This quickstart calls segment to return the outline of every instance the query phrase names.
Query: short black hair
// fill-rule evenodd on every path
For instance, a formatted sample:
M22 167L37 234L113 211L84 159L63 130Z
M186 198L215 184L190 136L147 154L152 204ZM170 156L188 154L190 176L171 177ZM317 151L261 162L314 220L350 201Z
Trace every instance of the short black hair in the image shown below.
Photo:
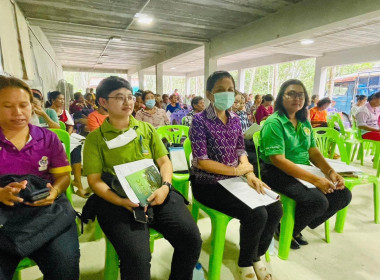
M216 71L210 75L207 80L206 85L206 91L211 92L216 82L224 78L230 78L232 81L235 89L235 83L234 79L230 73L226 71Z
M376 98L380 98L380 91L378 92L377 92L368 97L368 101L370 101Z
M265 101L273 101L274 99L274 97L270 94L268 94L264 96L263 99Z
M314 103L314 101L318 96L319 95L315 95L315 94L311 96L311 101L313 101Z
M194 106L198 104L202 99L203 101L203 97L199 96L194 97L191 101L191 105L194 109Z
M142 99L145 103L145 99L148 94L153 94L154 97L155 95L152 91L148 90L147 90L143 92L142 95Z
M328 97L326 97L318 101L317 106L318 107L320 108L321 107L325 105L326 104L331 104L332 102L332 100Z
M80 100L78 99L82 96L81 92L76 92L74 95L74 100L77 100L75 101Z
M295 79L292 79L285 81L281 86L275 102L275 111L278 111L279 115L284 115L288 117L289 117L285 108L283 105L283 97L288 86L293 85L299 85L303 88L305 101L303 107L297 112L296 113L296 119L302 122L306 121L308 113L307 108L309 101L309 97L306 88L303 83L299 80Z
M110 77L103 79L99 84L96 89L96 100L100 100L98 99L101 98L108 99L109 94L113 91L121 88L125 88L133 92L130 83L126 80L120 77L116 76L110 76Z
M367 99L367 96L365 95L357 95L356 97L357 101L361 101Z

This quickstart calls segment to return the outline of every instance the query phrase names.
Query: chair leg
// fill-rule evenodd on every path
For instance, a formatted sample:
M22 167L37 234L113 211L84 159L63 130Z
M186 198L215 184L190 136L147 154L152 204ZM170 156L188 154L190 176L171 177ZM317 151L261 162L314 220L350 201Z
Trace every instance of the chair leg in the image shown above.
M211 218L212 225L211 242L211 250L209 263L208 280L219 280L220 278L221 268L223 256L225 241L226 230L229 220L230 219Z
M199 206L195 203L193 201L191 213L195 222L196 224L198 219L199 213Z
M12 280L21 280L21 272L22 271L19 270L15 271L15 272L13 276Z
M379 180L378 180L373 183L374 186L373 187L374 205L374 219L376 224L379 224L379 190Z
M266 262L268 262L269 264L270 260L270 255L269 251L266 251L265 256Z
M329 222L331 221L327 220L325 222L325 237L326 243L330 243L330 224Z
M113 246L110 241L106 238L106 246L105 261L104 276L104 280L116 280L118 279L119 267L119 261L118 256Z
M296 203L294 200L287 198L286 199L282 198L283 208L283 212L284 212L283 216L281 220L281 224L279 240L279 249L278 254L279 258L283 260L287 260L289 255L291 240L292 240L295 218L295 211Z

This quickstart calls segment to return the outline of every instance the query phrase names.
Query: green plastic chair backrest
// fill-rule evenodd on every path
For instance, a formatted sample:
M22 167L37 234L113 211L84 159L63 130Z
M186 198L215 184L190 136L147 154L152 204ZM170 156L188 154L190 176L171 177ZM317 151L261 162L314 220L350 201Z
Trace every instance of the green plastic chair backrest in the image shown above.
M339 153L340 153L341 161L345 162L345 163L349 164L349 160L345 146L343 136L339 132L332 128L328 128L322 127L324 128L314 128L313 131L317 146L323 156L327 158L333 158L336 147L338 147Z
M356 117L354 116L352 116L352 129L356 131L355 138L358 140L362 140L362 137L361 130L357 125Z
M181 124L184 125L185 120L186 116L181 119Z
M168 125L166 126L162 126L158 128L157 127L157 132L159 135L161 139L167 139L167 141L171 144L180 144L183 137L189 138L188 137L189 132L189 128L188 126L180 125Z
M66 124L64 122L60 121L59 122L60 128L65 131L66 131Z
M184 141L183 146L184 150L189 170L190 170L190 165L191 167L190 160L190 155L192 152L191 142L189 138L188 138Z
M60 129L54 129L52 128L48 130L50 130L56 134L61 142L62 142L65 148L66 155L68 159L69 162L71 162L70 153L70 137L69 133L64 130ZM71 203L72 205L72 188L70 185L66 190L66 195L68 199ZM55 147L50 147L53 148Z
M253 135L253 140L255 148L257 160L257 166L258 178L261 179L261 172L259 160L259 149L260 135L260 131L256 131Z
M338 113L336 113L332 115L328 122L328 126L329 128L333 128L335 127L335 123L337 123L339 127L341 134L345 136L346 134L345 127L344 127L342 119L340 114Z

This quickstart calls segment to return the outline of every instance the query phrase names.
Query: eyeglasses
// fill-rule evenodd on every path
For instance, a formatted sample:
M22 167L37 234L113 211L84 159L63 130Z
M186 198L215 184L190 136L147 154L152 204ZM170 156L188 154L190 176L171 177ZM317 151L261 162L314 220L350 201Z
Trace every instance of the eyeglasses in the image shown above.
M304 92L288 91L290 92L285 93L285 96L290 99L295 99L297 98L302 100L305 99Z
M125 103L127 101L134 101L134 103L136 99L135 96L129 95L128 96L122 95L118 95L120 96L111 97L107 97L109 98L107 99L112 98L116 99L117 102L120 102Z

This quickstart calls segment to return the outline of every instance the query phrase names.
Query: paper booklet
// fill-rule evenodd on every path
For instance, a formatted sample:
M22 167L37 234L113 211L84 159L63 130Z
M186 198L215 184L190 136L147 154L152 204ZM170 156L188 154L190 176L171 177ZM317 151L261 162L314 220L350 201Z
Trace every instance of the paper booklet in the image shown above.
M355 176L355 173L362 173L362 172L359 168L348 165L345 163L338 160L329 159L325 159L329 164L337 173L342 175L343 176ZM320 177L326 178L324 177L326 177L320 169L313 165L310 166L308 165L297 164L300 168ZM310 188L316 188L314 187L316 186L309 182L296 178L299 181L307 187Z
M145 206L148 204L147 199L154 191L161 187L161 181L162 181L160 173L154 163L152 159L144 159L120 165L114 166L114 169L121 185L125 193L130 200L135 203L139 203L141 206Z
M253 123L244 133L244 138L247 140L252 140L253 134L256 132L261 130L261 126L256 123Z
M265 195L259 193L249 185L244 177L236 177L232 178L218 181L222 186L243 202L248 206L253 209L254 209L260 206L265 206L277 201L279 198L278 194L268 189L265 189Z

